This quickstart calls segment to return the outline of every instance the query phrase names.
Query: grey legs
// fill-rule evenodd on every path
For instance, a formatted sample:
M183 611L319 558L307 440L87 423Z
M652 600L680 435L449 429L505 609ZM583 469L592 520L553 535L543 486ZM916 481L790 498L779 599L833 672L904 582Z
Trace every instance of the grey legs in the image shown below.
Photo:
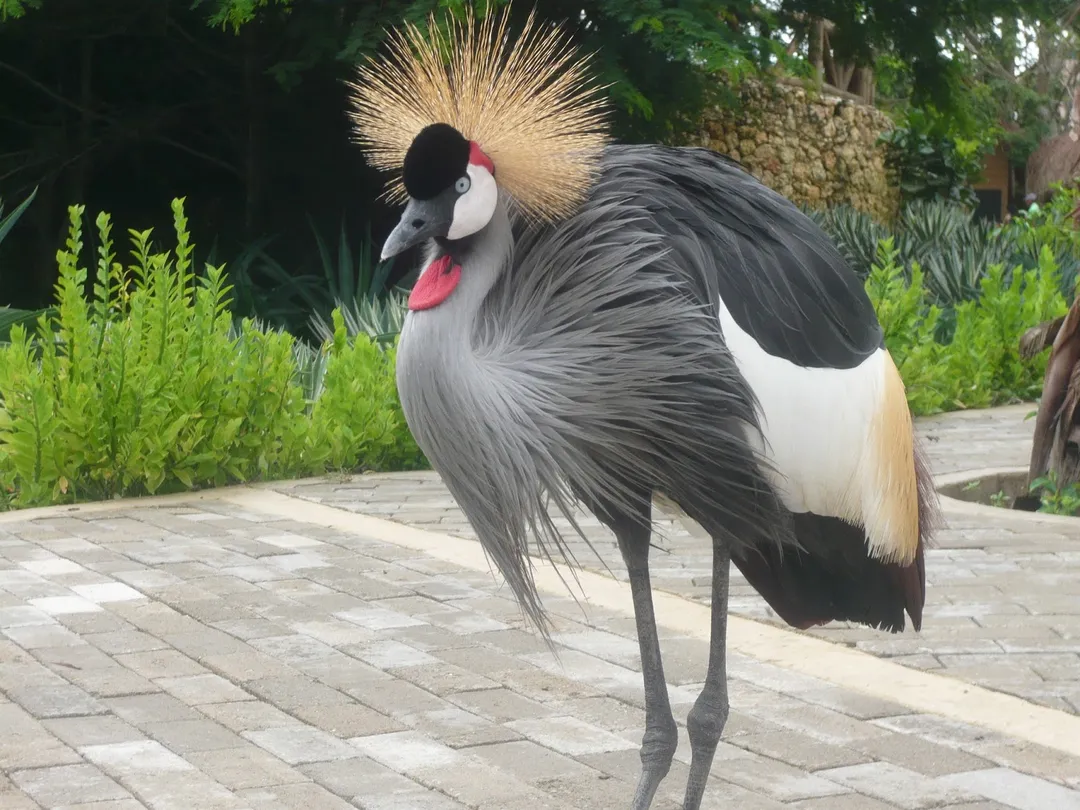
M646 713L646 726L641 749L642 770L632 804L632 810L648 810L661 781L668 773L677 745L677 727L671 710L663 668L654 612L648 566L650 536L651 532L648 523L643 526L634 523L615 527L621 551L628 569L635 614L643 676Z
M727 548L714 541L713 562L710 654L704 688L687 716L687 728L692 750L692 759L684 803L684 810L699 810L705 787L717 746L729 713L726 667L726 640L730 555Z
M659 786L669 771L678 743L677 727L671 709L663 667L652 598L649 570L649 555L651 535L651 501L645 497L638 518L617 517L610 511L594 510L595 514L615 532L628 571L634 607L642 668L646 714L645 730L640 753L642 770L632 803L631 810L649 810ZM685 794L684 810L699 810L717 746L728 717L726 646L730 556L727 546L714 540L710 654L704 688L687 716L687 728L692 750L691 766Z

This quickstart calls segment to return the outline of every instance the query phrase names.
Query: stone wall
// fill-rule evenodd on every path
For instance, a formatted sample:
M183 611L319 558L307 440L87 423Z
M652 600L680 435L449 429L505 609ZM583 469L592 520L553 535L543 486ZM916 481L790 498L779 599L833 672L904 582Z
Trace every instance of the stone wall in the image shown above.
M706 146L739 160L761 181L793 201L817 207L849 204L880 219L890 219L899 210L899 189L885 168L883 148L875 143L879 135L893 125L886 113L858 102L783 83L770 86L749 81L739 90L740 104L733 108L718 108L707 112L700 131L689 142Z

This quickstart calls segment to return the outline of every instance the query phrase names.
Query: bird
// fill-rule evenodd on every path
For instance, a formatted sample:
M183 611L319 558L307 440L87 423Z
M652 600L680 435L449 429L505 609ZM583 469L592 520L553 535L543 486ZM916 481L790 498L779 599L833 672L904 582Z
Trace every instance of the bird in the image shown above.
M388 176L384 198L405 208L381 247L384 260L414 247L422 254L396 349L396 384L407 425L531 623L551 645L551 626L533 577L535 560L571 554L555 516L584 538L575 508L582 507L613 533L626 567L640 651L645 721L631 810L649 810L679 743L665 678L649 571L655 511L660 504L712 544L710 649L703 688L686 716L691 762L683 800L684 810L699 810L729 711L726 647L730 567L734 565L784 622L799 629L845 620L892 632L920 628L925 600L925 550L937 527L937 497L897 369L864 286L822 230L792 202L759 182L740 163L707 147L622 143L613 138L610 96L567 28L538 18L534 8L515 34L509 7L478 18L473 14L406 24L387 33L386 50L363 60L347 83L352 136L368 163Z

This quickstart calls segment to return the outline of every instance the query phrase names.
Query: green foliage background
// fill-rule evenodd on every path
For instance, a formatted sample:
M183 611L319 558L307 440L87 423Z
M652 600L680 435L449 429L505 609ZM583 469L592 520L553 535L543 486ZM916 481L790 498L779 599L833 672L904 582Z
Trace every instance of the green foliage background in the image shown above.
M341 309L335 309L320 345L312 346L249 318L235 319L222 266L207 265L197 272L183 200L175 200L172 209L175 250L156 250L151 230L128 230L129 260L121 260L108 214L96 216L96 260L87 267L82 206L69 209L69 239L58 255L59 273L54 308L40 314L30 329L24 318L11 324L9 342L0 343L0 508L178 491L238 482L320 474L331 471L418 469L427 466L406 425L395 390L393 339L385 343L347 324ZM1064 313L1067 299L1046 223L1029 225L1039 260L1034 268L993 263L977 280L977 292L941 303L918 262L905 263L891 236L879 238L865 281L916 415L1029 400L1038 394L1046 359L1020 360L1017 337L1028 327ZM953 323L945 335L940 327L946 311Z
M380 52L387 28L440 9L460 14L468 5L483 10L507 0L186 0L172 3L133 3L128 0L0 0L0 116L7 124L0 132L0 199L20 200L38 187L38 198L4 248L11 271L0 267L0 304L38 307L48 302L57 275L53 257L64 232L67 206L74 202L139 221L162 210L161 201L185 195L193 218L214 233L218 252L230 257L270 234L277 237L278 259L292 274L312 259L308 216L324 231L345 219L352 233L364 222L378 238L390 228L394 214L377 201L382 182L350 143L345 83L358 59ZM996 52L1008 49L994 38L994 18L1058 21L1068 0L558 0L514 2L515 27L534 5L541 17L568 25L580 50L595 54L597 79L610 85L616 137L628 141L676 140L695 128L705 105L737 102L736 85L744 75L810 74L801 51L788 54L784 44L817 16L836 22L831 38L838 57L875 66L890 101L937 109L953 128L957 145L976 140L999 110L990 101L1007 97L1034 116L1049 97L1023 85L1003 90L947 49L962 29ZM170 226L164 216L151 223L161 232Z
M55 311L41 314L33 331L20 322L10 328L10 342L0 346L0 501L15 506L166 492L244 481L314 474L334 470L397 470L424 467L424 461L408 430L396 396L393 351L362 334L348 338L341 312L335 312L333 338L314 350L285 332L263 327L249 318L234 322L221 267L208 266L197 277L190 262L193 250L181 199L173 203L176 251L154 252L150 231L129 231L131 262L119 261L114 249L111 218L103 213L96 218L99 243L90 299L82 294L90 273L84 263L83 208L72 206L67 247L57 255L60 267Z

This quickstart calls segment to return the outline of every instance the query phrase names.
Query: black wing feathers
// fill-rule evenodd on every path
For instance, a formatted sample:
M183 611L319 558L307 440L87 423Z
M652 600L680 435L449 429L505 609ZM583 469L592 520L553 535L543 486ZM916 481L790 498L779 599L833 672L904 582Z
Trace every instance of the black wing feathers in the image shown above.
M768 352L804 367L852 368L882 345L883 334L862 282L821 229L789 201L760 183L731 160L707 149L648 146L615 146L609 148L605 166L610 182L625 178L625 187L668 234L684 234L711 251L717 277L713 283L736 323ZM671 249L681 250L679 240L673 240Z

